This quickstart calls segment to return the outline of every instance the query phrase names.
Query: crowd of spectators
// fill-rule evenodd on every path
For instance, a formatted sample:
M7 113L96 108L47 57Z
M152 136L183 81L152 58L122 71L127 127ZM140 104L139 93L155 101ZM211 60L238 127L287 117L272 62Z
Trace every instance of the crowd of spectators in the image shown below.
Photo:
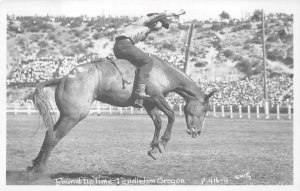
M211 97L210 103L217 105L240 105L245 106L249 105L254 106L258 104L262 107L264 100L264 86L263 79L258 77L254 77L249 79L247 78L239 80L227 80L206 82L204 83L199 81L198 84L206 94L210 93L213 90L218 90L212 98ZM268 99L272 107L273 106L279 104L283 107L287 107L289 104L293 105L293 92L291 87L293 86L293 79L289 77L282 75L268 79L267 83L268 91ZM184 66L184 54L181 52L172 53L169 51L161 51L156 54L166 62L175 66L182 70L183 70ZM167 97L167 101L173 105L177 105L178 103L182 103L185 101L181 97L174 93L172 93ZM286 96L280 97L285 94Z
M258 105L262 106L264 102L264 84L262 78L252 78L250 79L246 78L246 79L231 81L219 81L204 83L198 83L205 93L209 93L213 90L217 90L217 91L210 101L212 104L221 105L240 105L245 106L249 105L253 106ZM293 105L293 92L291 88L293 85L293 79L285 76L277 76L267 80L268 94L268 99L272 107L273 106L279 104L283 107L287 107L289 104ZM285 94L286 96L280 97Z
M98 59L96 55L92 54L85 56L54 58L50 57L46 58L30 59L26 61L21 61L18 66L14 68L11 76L7 80L8 85L16 83L33 83L33 84L50 79L64 76L73 68L77 65L87 63L93 60ZM240 105L244 106L249 105L262 105L264 100L263 89L263 79L259 78L246 78L241 80L229 81L224 80L222 81L198 82L198 87L199 85L206 94L216 89L217 91L210 101L212 104L221 105ZM268 84L268 97L271 105L281 104L282 107L287 107L288 104L293 104L293 91L285 92L293 87L293 79L285 76L279 76L268 79L267 86ZM173 65L183 70L184 56L182 53L177 53L161 52L156 54L168 63ZM176 94L172 93L166 99L173 105L185 102L182 98ZM288 94L282 97L280 97L286 93Z
M35 59L29 58L25 60L21 60L18 64L13 70L11 76L7 80L8 85L18 83L36 83L51 79L52 78L58 78L63 76L67 74L77 65L87 63L93 60L97 59L97 55L93 54L90 54L86 56L66 57L57 58L51 57L43 57Z
M178 52L170 53L170 51L162 51L155 53L157 56L161 58L166 62L175 66L183 71L184 67L185 56L184 56L183 52Z

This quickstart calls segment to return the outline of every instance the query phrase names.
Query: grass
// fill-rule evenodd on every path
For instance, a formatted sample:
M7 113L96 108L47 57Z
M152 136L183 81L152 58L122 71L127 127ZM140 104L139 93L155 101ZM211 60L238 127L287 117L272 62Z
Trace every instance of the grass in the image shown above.
M45 176L31 179L30 184L55 184L53 179L62 177L66 180L85 178L91 180L96 176L103 180L143 179L144 178L158 180L158 178L177 180L184 180L184 184L194 185L209 184L218 185L222 184L239 185L288 185L293 184L293 125L291 121L282 120L226 119L207 118L205 129L200 137L192 139L185 133L186 125L183 117L177 117L175 122L171 139L164 154L158 154L158 159L154 160L147 156L147 151L152 140L154 129L151 119L145 116L89 116L81 122L59 143L52 153L48 165L48 172ZM43 140L45 130L42 126L41 122L36 115L7 115L7 184L28 184L28 179L24 169L31 164L31 160L37 155ZM163 116L163 124L166 125L166 118ZM161 184L156 181L152 184Z

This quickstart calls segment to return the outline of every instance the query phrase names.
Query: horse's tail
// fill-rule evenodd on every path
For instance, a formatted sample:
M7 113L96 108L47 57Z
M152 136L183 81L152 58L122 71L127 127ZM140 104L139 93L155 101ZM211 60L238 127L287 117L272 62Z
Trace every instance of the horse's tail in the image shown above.
M51 111L53 111L53 109L46 95L43 90L43 88L49 86L58 85L61 81L61 79L55 79L40 83L39 83L36 88L33 96L33 100L35 107L39 112L39 113L43 119L44 122L47 129L48 129L48 133L53 134L53 126L55 121L52 115L51 116Z

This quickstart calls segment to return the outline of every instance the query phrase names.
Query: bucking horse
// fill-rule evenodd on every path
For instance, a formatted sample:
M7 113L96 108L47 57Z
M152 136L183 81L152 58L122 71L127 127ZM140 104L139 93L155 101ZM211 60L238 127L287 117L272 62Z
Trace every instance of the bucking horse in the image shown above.
M37 85L33 98L35 106L42 117L47 129L44 140L39 153L33 161L33 166L27 167L27 171L42 172L45 168L51 152L60 140L67 135L74 126L88 115L91 106L95 100L120 107L141 107L135 104L135 96L134 92L136 84L135 82L137 68L127 60L117 59L115 60L100 60L85 64L79 65L72 70L64 77L43 82ZM171 138L171 133L175 118L174 112L165 99L169 92L175 92L184 98L185 102L184 111L187 127L187 133L194 138L200 135L204 122L208 108L209 98L213 95L214 91L206 95L195 82L177 68L165 62L157 56L151 55L153 62L153 67L150 73L149 81L146 92L151 98L144 99L143 106L153 121L155 126L154 135L148 155L155 159L155 154L163 153L168 142ZM60 114L59 119L55 122L51 113L51 105L43 89L51 86L56 87L55 92L55 101ZM167 116L168 120L166 129L161 138L159 138L162 124L160 115L158 113L159 109ZM127 83L123 83L125 79Z

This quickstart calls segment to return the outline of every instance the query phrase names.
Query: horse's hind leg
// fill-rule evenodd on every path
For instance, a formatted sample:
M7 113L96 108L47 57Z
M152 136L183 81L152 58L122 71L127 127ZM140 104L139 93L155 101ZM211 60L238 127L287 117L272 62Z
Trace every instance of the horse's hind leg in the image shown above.
M56 90L55 96L57 105L60 112L60 117L52 129L48 129L46 133L44 141L40 151L37 157L33 161L33 167L29 167L28 171L29 170L39 171L43 171L46 166L46 164L52 150L63 137L79 122L87 116L91 105L94 100L95 94L96 85L99 81L95 80L97 76L93 73L83 73L83 72L76 75L70 72L70 77L66 78L66 80L59 84Z
M33 170L37 172L42 172L46 166L49 157L51 152L58 142L81 120L82 119L78 117L66 116L60 116L60 117L56 124L55 124L53 133L49 132L49 129L46 133L42 146L38 155L33 161L33 167L29 167L28 170Z

